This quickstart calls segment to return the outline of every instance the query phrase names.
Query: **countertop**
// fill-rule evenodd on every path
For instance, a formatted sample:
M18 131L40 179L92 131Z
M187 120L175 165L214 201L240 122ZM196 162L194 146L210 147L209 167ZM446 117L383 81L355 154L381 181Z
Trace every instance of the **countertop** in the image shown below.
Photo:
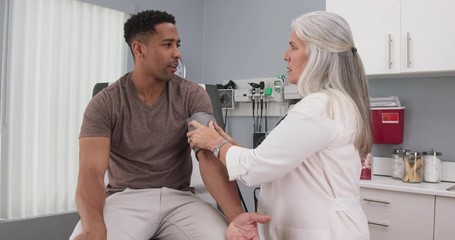
M360 180L360 188L365 188L385 190L404 192L421 194L437 196L451 197L455 198L455 191L449 191L445 189L455 185L454 182L428 183L424 182L420 183L405 183L398 179L394 179L388 176L379 176L375 175L372 180Z

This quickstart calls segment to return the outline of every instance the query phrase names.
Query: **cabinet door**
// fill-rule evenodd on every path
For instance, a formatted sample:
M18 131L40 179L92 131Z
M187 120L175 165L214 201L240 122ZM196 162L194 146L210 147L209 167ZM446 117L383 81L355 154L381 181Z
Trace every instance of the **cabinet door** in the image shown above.
M415 240L429 240L433 239L433 219L417 217L406 215L389 213L381 211L364 210L366 216L368 220L371 240L408 240L406 239Z
M374 74L395 73L400 73L400 0L341 0L326 0L326 7L327 11L333 12L338 14L347 20L351 28L356 46L364 64L365 70L368 75Z
M360 194L361 198L361 204L363 209L366 210L366 209L380 212L411 216L421 218L433 219L435 212L434 207L435 197L431 195L416 194L414 193L399 192L384 190L375 189L361 188Z
M455 2L451 0L401 0L401 13L402 63L402 72L441 71L455 70L455 33L454 29L455 15ZM409 33L410 40L407 39Z
M368 220L371 240L393 240L398 239L427 240L433 239L433 224L435 213L434 209L435 203L435 197L430 195L426 195L411 193L383 190L377 189L361 188L360 193L362 207Z
M436 197L435 212L435 223L434 240L453 240L455 235L455 230L454 226L455 220L455 198L441 197Z

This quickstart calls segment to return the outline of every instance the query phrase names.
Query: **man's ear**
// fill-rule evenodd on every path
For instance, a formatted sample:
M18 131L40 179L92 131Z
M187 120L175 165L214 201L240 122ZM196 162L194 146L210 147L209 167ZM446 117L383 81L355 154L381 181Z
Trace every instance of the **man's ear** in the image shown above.
M141 43L138 41L133 41L132 44L132 50L134 54L135 55L133 56L142 57L144 53L144 49L142 48L146 47Z

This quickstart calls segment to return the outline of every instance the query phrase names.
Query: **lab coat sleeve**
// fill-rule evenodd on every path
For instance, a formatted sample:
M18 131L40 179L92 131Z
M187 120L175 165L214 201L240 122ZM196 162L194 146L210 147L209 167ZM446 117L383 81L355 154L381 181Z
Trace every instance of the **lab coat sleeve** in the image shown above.
M226 156L226 164L230 180L235 180L239 179L249 186L254 186L276 180L281 178L295 168L309 157L327 147L337 136L340 127L335 120L325 117L327 110L325 107L327 102L325 98L321 100L318 96L317 98L308 100L295 106L287 116L266 138L256 149L248 149L235 146L229 149Z

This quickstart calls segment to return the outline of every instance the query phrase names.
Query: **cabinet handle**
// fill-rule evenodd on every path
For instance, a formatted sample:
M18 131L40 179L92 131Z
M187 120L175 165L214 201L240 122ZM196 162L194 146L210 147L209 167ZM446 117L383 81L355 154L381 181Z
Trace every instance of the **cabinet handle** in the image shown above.
M411 39L412 41L411 37L410 32L407 32L407 68L410 68L412 63L411 56Z
M391 203L387 201L386 201L371 199L367 198L363 198L363 201L372 202L376 203L387 204L387 205Z
M388 228L389 226L389 224L376 222L368 220L368 224L373 225L384 227Z
M391 69L393 64L392 59L392 44L393 40L391 34L388 34L388 68Z

